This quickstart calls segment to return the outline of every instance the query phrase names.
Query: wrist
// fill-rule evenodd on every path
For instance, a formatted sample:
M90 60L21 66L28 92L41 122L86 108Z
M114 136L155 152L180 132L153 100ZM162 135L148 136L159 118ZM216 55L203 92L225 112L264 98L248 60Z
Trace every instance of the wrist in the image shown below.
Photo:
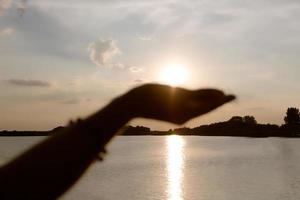
M126 111L120 99L115 99L101 110L94 114L84 120L79 120L75 123L69 127L74 129L78 132L83 133L91 139L95 145L95 148L98 149L98 152L101 152L109 141L116 135L121 128L127 124L131 117Z
M125 102L120 98L116 98L101 110L89 117L85 120L88 124L92 124L95 128L97 126L102 129L106 129L107 131L106 132L114 134L116 132L129 122L133 117L132 112L129 111L128 107L125 106L123 102Z
M119 122L120 123L124 122L124 125L129 121L135 117L134 112L130 105L127 104L126 101L123 96L116 98L112 101L103 109L103 113L110 118L111 118Z

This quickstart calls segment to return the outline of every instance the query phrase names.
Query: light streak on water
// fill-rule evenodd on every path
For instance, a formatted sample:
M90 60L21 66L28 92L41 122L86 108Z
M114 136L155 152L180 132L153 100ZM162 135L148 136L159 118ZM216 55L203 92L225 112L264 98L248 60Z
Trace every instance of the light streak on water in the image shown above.
M185 145L184 141L182 137L177 135L173 135L168 137L167 138L167 169L168 187L167 191L168 195L168 200L183 200L183 191L182 184L183 180L184 160L184 145Z

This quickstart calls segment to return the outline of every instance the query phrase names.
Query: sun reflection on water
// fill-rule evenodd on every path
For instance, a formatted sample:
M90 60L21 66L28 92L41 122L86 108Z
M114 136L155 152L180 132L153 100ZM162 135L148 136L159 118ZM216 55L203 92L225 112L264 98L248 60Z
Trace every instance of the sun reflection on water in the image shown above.
M167 137L167 153L168 159L167 157L168 187L168 191L167 189L168 196L168 200L183 200L182 189L183 170L184 168L184 151L183 153L184 145L184 141L182 137L177 135L174 135Z

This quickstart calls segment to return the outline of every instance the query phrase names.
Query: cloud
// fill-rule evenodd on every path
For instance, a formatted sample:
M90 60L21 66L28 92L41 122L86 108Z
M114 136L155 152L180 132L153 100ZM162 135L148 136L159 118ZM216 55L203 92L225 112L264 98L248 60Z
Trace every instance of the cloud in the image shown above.
M111 39L107 40L99 40L94 42L89 45L88 50L89 51L90 59L98 66L104 66L110 63L110 61L112 58L114 56L121 53L121 52L117 45L115 41Z
M138 67L130 67L129 70L134 73L137 73L142 71L142 68Z
M139 36L138 39L144 41L150 41L154 39L151 37Z
M20 0L17 4L17 10L19 13L20 17L22 17L26 11L27 9L27 0ZM0 16L3 15L6 10L9 9L12 3L12 0L0 0Z
M50 13L43 10L36 5L36 2L30 1L33 4L28 4L28 8L23 18L19 20L19 13L13 12L7 12L0 20L0 28L10 27L14 28L17 33L15 38L8 43L9 48L14 49L14 56L23 55L25 51L30 55L32 54L36 56L45 55L51 57L61 58L74 61L83 61L90 62L87 58L85 49L83 48L91 40L84 37L78 29L72 29L62 23L63 20L56 17L56 15L51 15L54 11ZM12 8L17 9L19 0L14 3ZM28 11L30 5L30 13ZM3 48L7 48L1 44Z
M11 0L0 0L0 16L4 14L3 13L11 6Z
M81 101L78 99L69 99L71 100L62 101L63 104L69 104L67 105L73 104L77 104Z
M126 67L124 64L120 63L117 63L113 64L113 67L120 69L125 69Z
M143 83L145 81L142 79L137 79L133 81L136 83Z
M0 29L0 37L12 35L15 31L15 29L11 28L7 27L9 28L6 28Z
M49 82L40 80L33 80L17 79L11 79L7 80L7 82L13 85L23 86L30 87L49 87L52 85Z

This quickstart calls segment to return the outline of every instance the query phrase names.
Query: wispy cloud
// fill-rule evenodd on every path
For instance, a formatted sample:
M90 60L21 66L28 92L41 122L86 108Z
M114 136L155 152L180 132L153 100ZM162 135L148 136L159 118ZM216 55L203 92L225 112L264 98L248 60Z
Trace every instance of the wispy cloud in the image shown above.
M68 100L62 101L63 104L67 104L68 105L73 104L77 104L81 101L78 99L72 99Z
M143 83L145 81L142 79L135 79L134 82L137 83Z
M144 41L150 41L154 39L151 37L139 36L138 39Z
M46 81L40 80L34 80L18 79L8 79L10 80L6 80L6 82L10 83L10 84L19 86L34 87L50 87L51 85L52 84Z
M120 69L124 69L127 67L122 63L116 63L112 65L114 66L113 67Z
M133 67L135 66L131 67L130 66L129 70L134 73L137 73L142 71L142 68L138 67Z
M15 31L15 29L8 27L6 28L0 29L0 37L12 35Z
M99 40L91 43L88 48L90 59L98 66L104 66L110 63L111 59L116 55L122 53L117 45L115 40L109 39L107 40Z

